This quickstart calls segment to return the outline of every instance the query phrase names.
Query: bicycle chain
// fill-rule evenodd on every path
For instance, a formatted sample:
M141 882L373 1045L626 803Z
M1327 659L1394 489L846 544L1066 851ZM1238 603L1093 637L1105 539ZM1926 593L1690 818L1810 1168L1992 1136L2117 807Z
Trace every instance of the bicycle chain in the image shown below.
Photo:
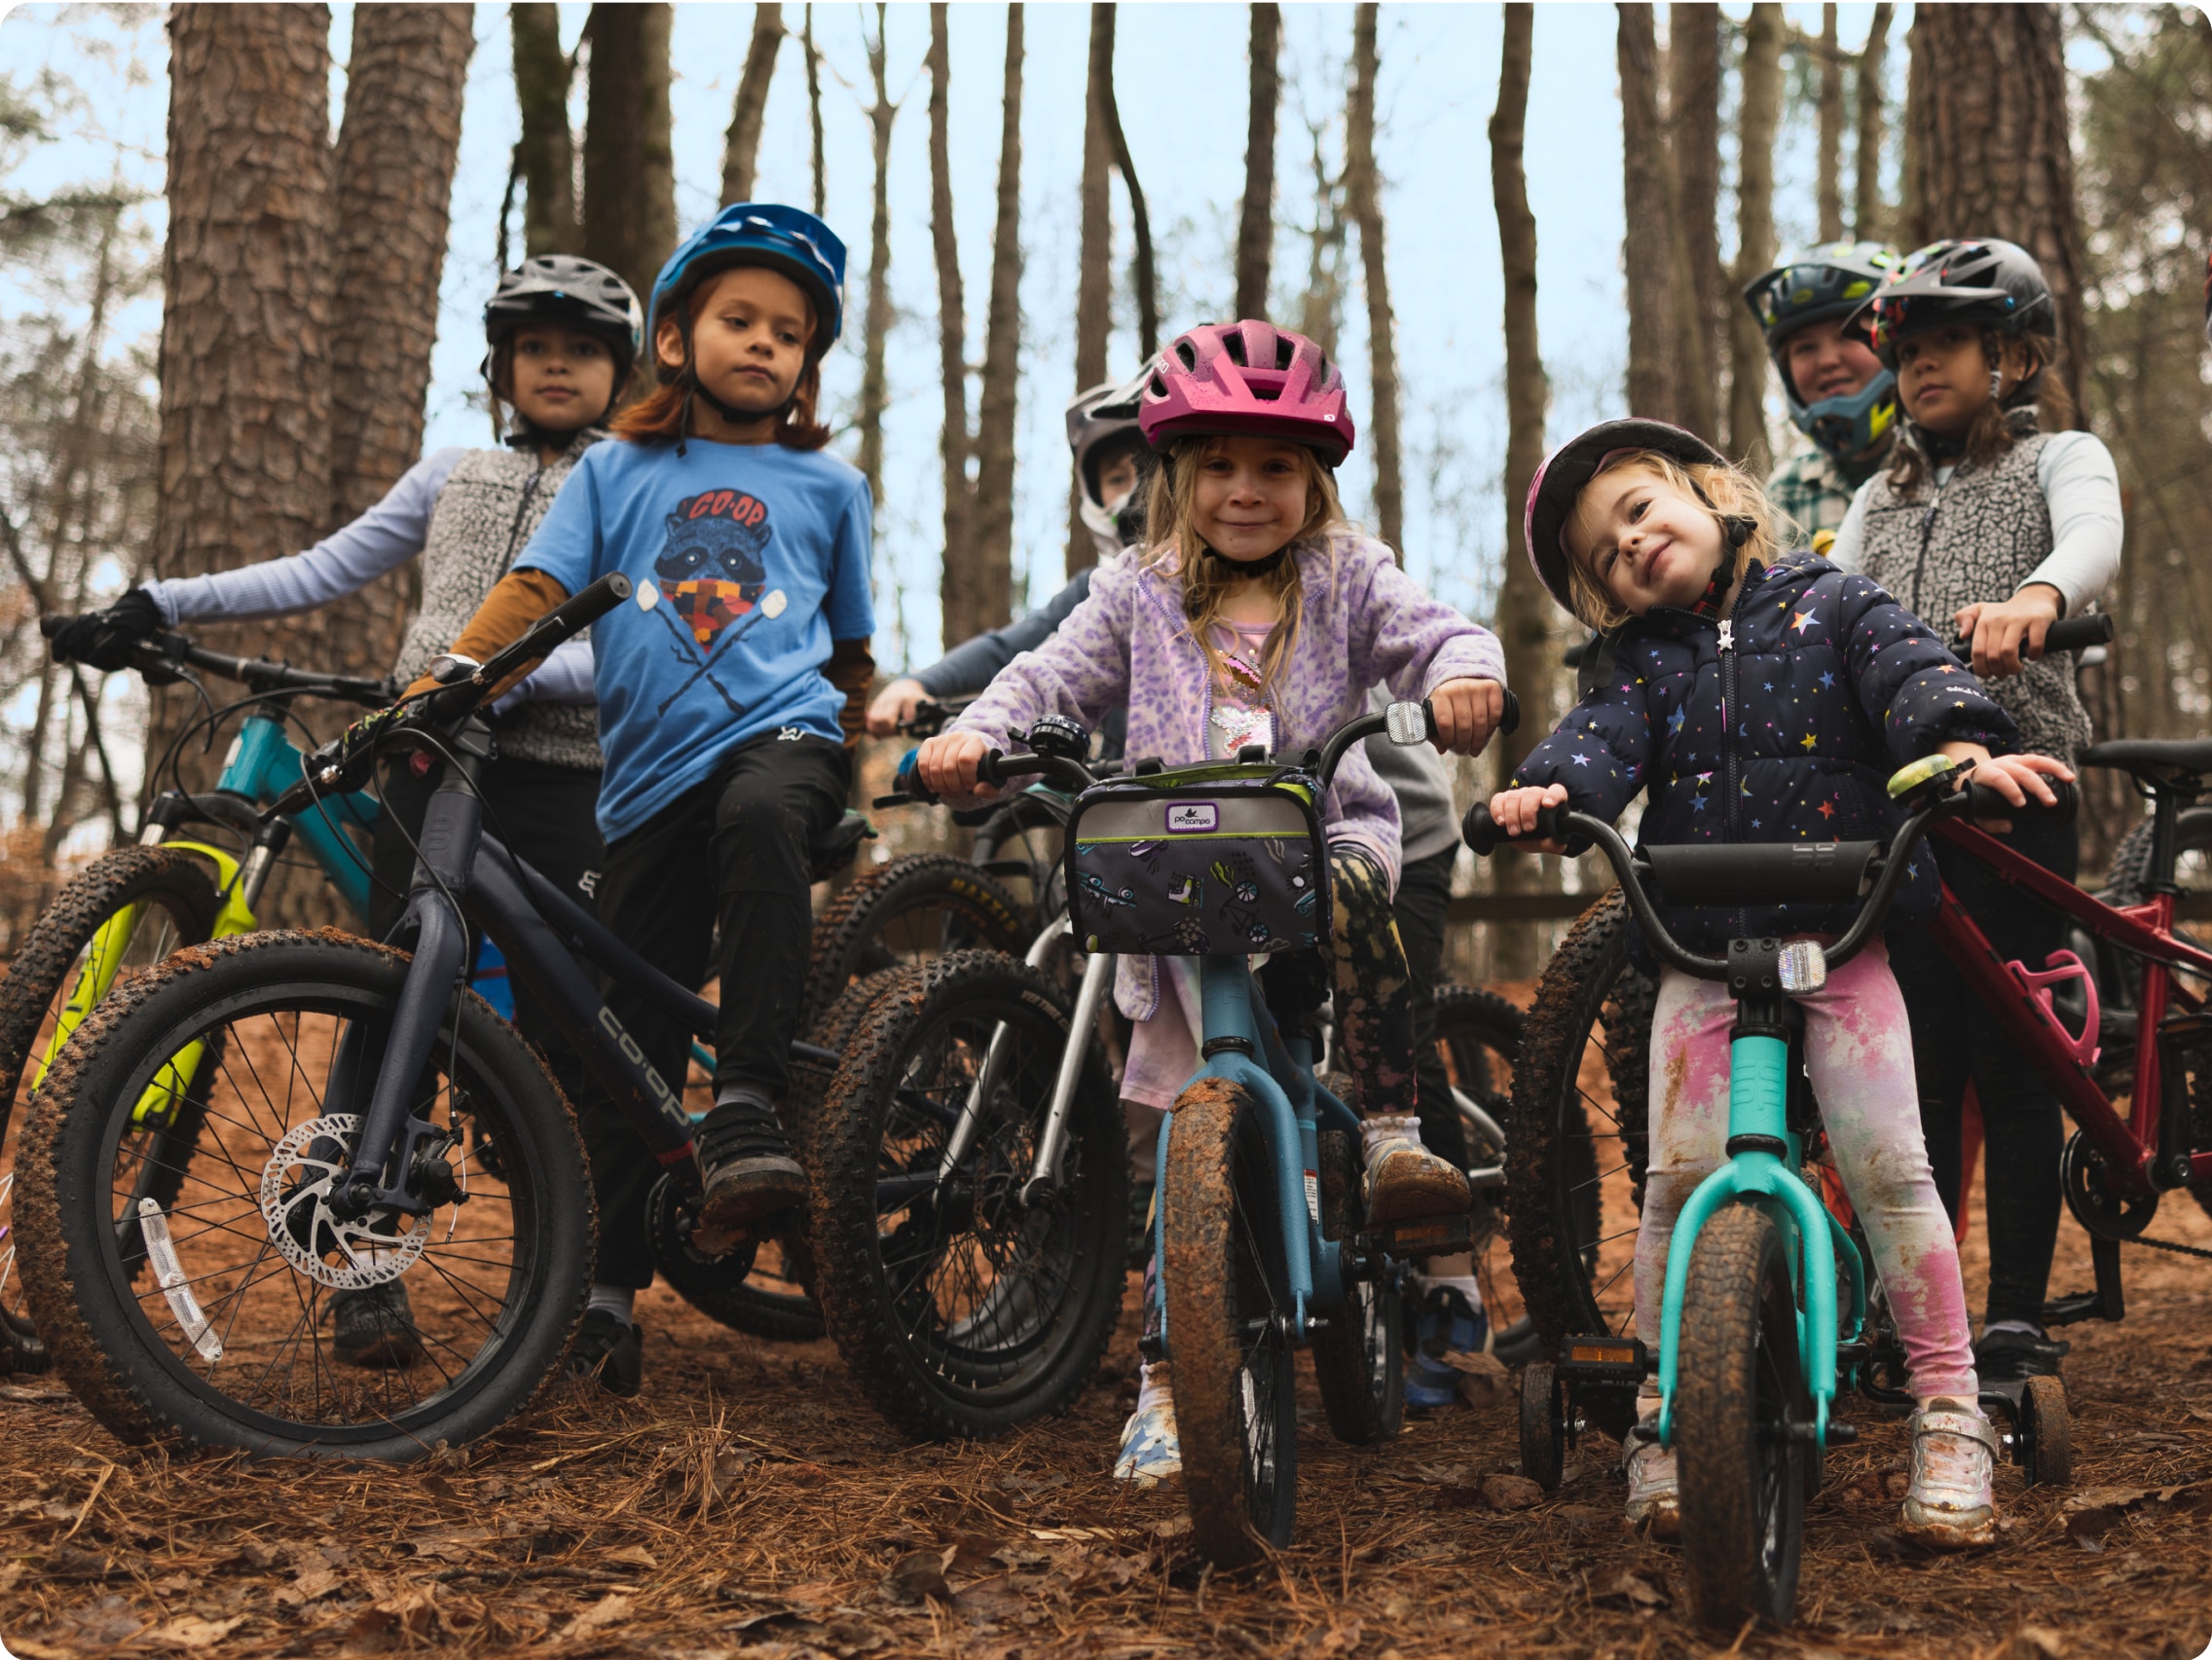
M2190 1246L2182 1243L2138 1237L2126 1242L2154 1249L2201 1259L2212 1260L2212 1249Z

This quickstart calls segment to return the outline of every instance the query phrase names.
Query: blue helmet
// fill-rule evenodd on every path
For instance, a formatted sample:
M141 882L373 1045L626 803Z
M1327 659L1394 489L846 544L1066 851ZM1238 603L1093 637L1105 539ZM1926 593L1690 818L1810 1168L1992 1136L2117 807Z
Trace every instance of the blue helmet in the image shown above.
M846 247L817 216L790 205L746 202L725 206L710 222L678 246L660 272L652 287L645 332L650 339L667 306L685 293L704 276L736 265L756 265L774 270L799 284L813 300L819 324L810 354L820 357L841 333Z
M1872 241L1826 243L1795 254L1746 285L1742 296L1764 332L1793 424L1825 453L1841 461L1860 456L1879 445L1890 432L1898 415L1895 375L1887 365L1856 393L1805 403L1798 395L1782 348L1789 335L1815 321L1848 319L1905 264L1894 249Z

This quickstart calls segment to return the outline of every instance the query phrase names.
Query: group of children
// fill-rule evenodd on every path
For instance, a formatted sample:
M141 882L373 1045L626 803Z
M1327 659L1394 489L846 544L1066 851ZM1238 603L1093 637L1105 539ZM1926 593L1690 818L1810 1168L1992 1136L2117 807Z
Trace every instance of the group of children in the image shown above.
M422 553L424 607L396 667L417 682L438 648L485 660L569 594L620 570L635 596L496 700L499 751L483 789L508 841L671 976L722 986L696 1246L721 1249L805 1193L779 1110L808 939L810 848L844 809L859 732L894 728L922 694L982 693L917 759L931 790L972 800L985 750L1045 714L1126 726L1127 750L1175 763L1307 747L1382 697L1430 700L1440 752L1479 753L1501 718L1503 663L1495 638L1424 593L1341 511L1334 472L1355 442L1342 374L1311 340L1257 320L1191 329L1127 385L1079 398L1069 430L1101 560L1037 616L864 702L871 681L870 500L860 473L825 452L820 364L841 328L845 248L816 216L784 205L730 205L671 256L644 308L612 272L565 256L527 261L487 307L487 378L508 431L499 449L431 455L366 516L304 554L207 577L154 582L62 631L56 652L117 667L129 641L189 618L268 616L325 603ZM1866 246L1817 250L1751 285L1795 418L1818 449L1776 475L1789 517L1702 440L1652 421L1608 422L1567 444L1540 470L1527 502L1528 552L1548 591L1596 634L1578 704L1492 803L1509 829L1560 799L1610 819L1644 791L1643 842L1845 839L1894 829L1886 774L1935 751L1964 758L2015 803L2046 798L2087 733L2066 662L2038 658L2043 627L2094 598L2117 561L2118 488L2096 440L2060 433L2050 293L2024 251L1987 240L1936 244L1906 261ZM1905 1527L1933 1544L1992 1537L1993 1453L1949 1220L1957 1190L1957 1099L1971 1071L1990 1124L1993 1285L1980 1364L2055 1367L2057 1350L2036 1324L2050 1243L2034 1208L2058 1149L1939 959L1915 952L1910 928L1934 904L1925 878L1899 904L1892 951L1866 950L1807 1005L1807 1063L1920 1397ZM1368 1213L1400 1220L1464 1210L1470 1195L1423 1021L1456 846L1441 762L1353 753L1324 803L1335 901L1328 951L1270 964L1272 1007L1335 1003L1335 1033L1363 1123ZM1639 1331L1654 1344L1670 1224L1726 1138L1726 1003L1714 986L1665 974L1654 1025L1650 1180L1635 1267ZM644 1209L655 1167L557 1032L524 999L517 1014L579 1110L601 1212L598 1270L573 1366L618 1393L640 1386L635 1293L652 1278ZM1197 1064L1195 986L1177 959L1124 960L1115 995L1134 1025L1123 1093L1141 1110L1164 1109ZM406 1364L415 1343L401 1288L335 1298L335 1348L352 1364ZM427 783L405 759L388 770L376 860L381 926L398 912ZM1482 1298L1464 1262L1430 1264L1427 1350L1483 1346ZM615 983L608 1003L664 1077L682 1075L687 1034ZM1148 1379L1124 1473L1155 1476L1176 1466L1163 1379ZM1673 1453L1638 1440L1628 1460L1632 1513L1663 1530L1674 1517ZM1416 1405L1450 1400L1450 1372L1431 1351L1412 1369ZM1840 919L1796 910L1733 925L1828 935ZM1683 912L1670 924L1709 947L1732 927L1722 913ZM1972 638L1977 683L1922 617ZM1835 535L1827 557L1796 545L1790 519ZM1722 659L1732 652L1742 708L1720 705ZM2071 848L2048 840L2033 856L2070 871ZM641 354L650 387L624 401Z

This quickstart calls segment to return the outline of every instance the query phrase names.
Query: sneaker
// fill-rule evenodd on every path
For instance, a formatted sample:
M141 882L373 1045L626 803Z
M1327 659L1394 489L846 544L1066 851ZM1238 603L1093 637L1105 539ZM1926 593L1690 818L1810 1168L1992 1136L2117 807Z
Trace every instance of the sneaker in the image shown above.
M1488 1334L1487 1314L1472 1308L1463 1294L1454 1286L1431 1287L1422 1302L1417 1328L1416 1349L1404 1372L1404 1401L1408 1409L1434 1410L1452 1406L1459 1399L1457 1385L1461 1375L1445 1357L1451 1353L1479 1353L1485 1346Z
M756 1101L742 1098L714 1108L700 1125L696 1141L706 1176L692 1237L694 1248L710 1258L726 1254L754 1220L805 1203L807 1197L806 1175L792 1154L789 1138L772 1109Z
M2059 1377L2061 1358L2070 1351L2070 1343L2050 1339L2047 1335L2009 1329L1987 1331L1974 1346L1976 1372L1983 1381L2016 1381L2039 1376Z
M1365 1215L1369 1226L1384 1226L1412 1220L1466 1213L1471 1204L1471 1191L1462 1170L1420 1145L1417 1119L1387 1120L1388 1128L1377 1134L1377 1121L1370 1121L1365 1162Z
M571 1377L596 1380L604 1390L618 1396L636 1396L642 1385L642 1327L604 1309L587 1310L571 1353L569 1368Z
M1997 1435L1978 1406L1940 1396L1913 1414L1910 1424L1913 1439L1910 1486L1902 1506L1900 1532L1917 1544L1930 1549L1957 1549L1987 1545L1995 1539L1994 1466L1999 1448Z
M1162 1479L1182 1474L1179 1442L1170 1388L1168 1362L1149 1362L1143 1368L1138 1405L1124 1427L1113 1477L1149 1489Z
M1680 1525L1677 1457L1674 1450L1661 1447L1657 1441L1631 1436L1624 1455L1624 1467L1629 1483L1627 1517L1633 1526L1647 1530L1652 1539L1670 1542L1679 1538Z
M424 1351L404 1287L397 1279L370 1288L335 1291L330 1298L334 1354L341 1363L361 1368L402 1368L421 1358Z

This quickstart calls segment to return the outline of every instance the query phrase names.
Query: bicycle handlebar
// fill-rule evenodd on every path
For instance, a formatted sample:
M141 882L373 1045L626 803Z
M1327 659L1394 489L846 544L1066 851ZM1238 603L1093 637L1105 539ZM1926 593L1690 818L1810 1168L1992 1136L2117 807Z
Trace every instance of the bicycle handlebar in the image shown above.
M157 684L176 680L178 667L189 666L238 682L257 692L287 691L352 702L367 707L381 707L392 701L397 689L388 679L373 680L299 670L283 662L263 657L246 658L213 651L180 634L164 632L136 645L129 666ZM41 636L51 640L74 618L51 614L40 617Z
M2114 618L2108 613L2089 613L2054 621L2046 632L2043 647L2044 655L2055 651L2079 651L2094 646L2109 645L2117 637ZM1567 646L1562 655L1564 666L1578 669L1596 637ZM1971 641L1961 640L1953 643L1950 649L1962 660L1971 659Z

